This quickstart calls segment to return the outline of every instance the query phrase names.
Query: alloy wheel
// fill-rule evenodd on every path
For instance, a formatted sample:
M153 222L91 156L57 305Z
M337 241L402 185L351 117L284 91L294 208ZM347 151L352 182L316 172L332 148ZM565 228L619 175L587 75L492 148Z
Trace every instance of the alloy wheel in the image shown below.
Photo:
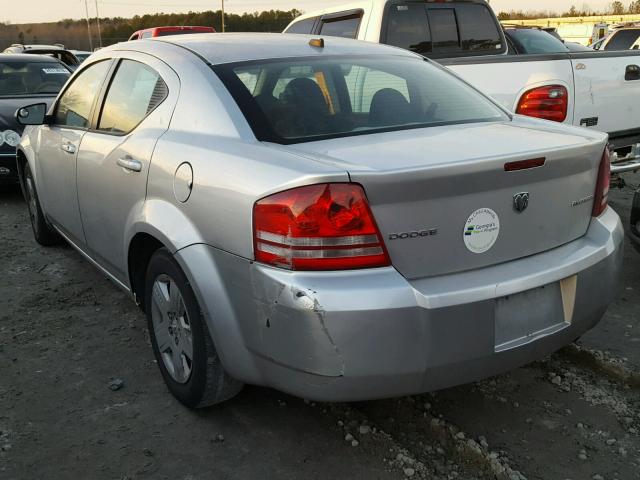
M193 365L193 336L191 326L181 292L173 279L165 274L161 274L154 280L152 292L152 320L155 337L158 349L163 362L172 379L179 383L186 383L190 377Z

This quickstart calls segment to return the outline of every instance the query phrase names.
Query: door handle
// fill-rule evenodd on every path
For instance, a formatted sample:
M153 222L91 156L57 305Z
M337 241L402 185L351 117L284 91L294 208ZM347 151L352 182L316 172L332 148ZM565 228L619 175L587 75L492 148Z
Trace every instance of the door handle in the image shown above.
M640 80L640 66L633 64L627 66L625 72L625 80L627 81L631 81Z
M123 168L130 171L135 172L140 172L142 169L142 163L139 161L127 156L128 157L119 158L116 163Z
M76 151L76 147L74 144L70 143L64 143L60 145L60 148L64 151L70 154L74 154Z

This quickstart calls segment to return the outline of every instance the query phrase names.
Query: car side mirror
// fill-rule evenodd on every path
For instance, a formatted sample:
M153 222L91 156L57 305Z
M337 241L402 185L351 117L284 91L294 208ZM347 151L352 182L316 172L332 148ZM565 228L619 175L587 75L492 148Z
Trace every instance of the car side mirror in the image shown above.
M15 117L19 124L24 125L41 125L46 123L46 119L47 103L39 103L19 108L15 113Z

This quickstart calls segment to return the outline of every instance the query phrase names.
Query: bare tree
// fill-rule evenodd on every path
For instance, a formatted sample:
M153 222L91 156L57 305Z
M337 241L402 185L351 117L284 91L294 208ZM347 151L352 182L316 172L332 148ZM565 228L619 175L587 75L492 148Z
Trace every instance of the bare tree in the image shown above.
M625 8L622 2L620 1L615 1L610 4L609 9L609 13L610 13L614 15L621 15L625 13Z

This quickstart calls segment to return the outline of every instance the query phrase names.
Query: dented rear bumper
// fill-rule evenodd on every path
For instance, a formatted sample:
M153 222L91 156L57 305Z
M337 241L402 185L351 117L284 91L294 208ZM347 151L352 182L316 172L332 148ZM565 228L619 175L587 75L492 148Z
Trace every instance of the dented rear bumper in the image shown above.
M601 217L593 220L585 237L545 253L477 270L409 281L392 268L339 272L290 272L261 265L204 245L193 245L176 253L196 292L223 363L231 375L247 383L269 386L306 398L323 401L352 401L419 393L465 383L505 371L540 358L575 340L599 321L615 295L622 258L623 229L619 217L609 208Z

